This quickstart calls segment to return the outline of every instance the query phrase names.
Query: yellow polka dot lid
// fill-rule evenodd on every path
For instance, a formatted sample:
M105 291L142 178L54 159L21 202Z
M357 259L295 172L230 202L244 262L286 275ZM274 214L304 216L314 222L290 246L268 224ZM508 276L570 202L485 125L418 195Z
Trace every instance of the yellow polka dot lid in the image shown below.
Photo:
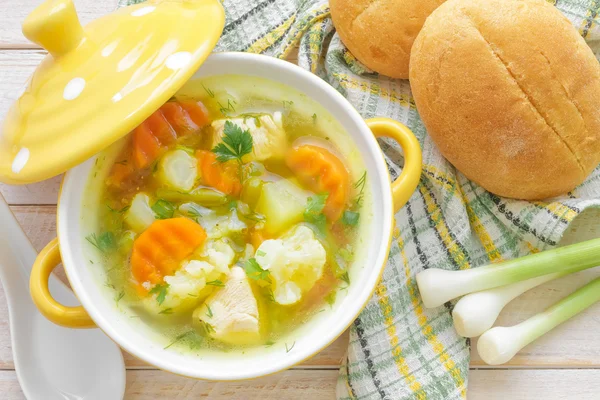
M71 0L48 0L30 14L23 23L23 32L27 38L45 48L49 53L30 78L23 92L8 112L0 133L0 181L12 184L25 184L40 181L59 174L84 161L127 134L169 99L189 79L210 53L218 41L224 25L225 15L219 0L152 0L124 8L92 22L83 28L80 24Z

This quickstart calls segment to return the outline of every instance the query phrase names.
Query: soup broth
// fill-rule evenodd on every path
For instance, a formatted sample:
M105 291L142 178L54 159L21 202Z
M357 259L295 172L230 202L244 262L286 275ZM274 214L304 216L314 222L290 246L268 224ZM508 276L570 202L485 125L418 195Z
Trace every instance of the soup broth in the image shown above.
M100 193L100 210L96 232L86 237L87 243L101 256L107 279L106 285L113 292L118 306L127 308L165 337L165 348L226 350L261 345L270 346L333 303L351 283L349 270L360 247L362 233L370 218L368 177L359 155L347 134L318 104L292 89L265 80L240 76L220 76L191 81L125 139L113 163L106 168L107 175Z

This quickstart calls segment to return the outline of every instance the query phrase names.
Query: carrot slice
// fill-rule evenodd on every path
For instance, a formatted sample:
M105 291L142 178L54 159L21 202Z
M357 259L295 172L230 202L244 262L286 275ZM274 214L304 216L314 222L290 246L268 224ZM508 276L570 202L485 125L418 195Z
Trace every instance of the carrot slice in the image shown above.
M132 132L132 140L131 151L127 148L119 159L127 164L133 159L134 165L123 167L114 166L108 182L113 186L120 187L124 181L128 180L140 170L146 168L159 158L177 138L193 133L209 123L208 111L202 102L185 100L168 102L150 116Z
M336 156L325 148L312 145L302 145L289 150L286 156L286 163L301 182L313 191L317 193L328 192L328 197L323 212L329 221L337 221L341 216L349 196L349 175L343 162Z
M164 149L158 138L152 132L147 120L146 120L133 131L133 140L134 158L136 166L140 169L147 167L160 156Z
M162 282L164 276L173 275L182 262L194 252L205 240L207 236L203 228L195 222L186 218L173 218L169 219L159 220L154 222L134 241L131 259L131 266L133 277L140 283L149 282L153 284Z
M192 119L186 110L182 106L179 102L166 102L160 109L166 118L180 136L196 131L200 128Z
M239 172L238 165L231 161L223 163L217 161L217 156L212 152L203 150L199 150L196 154L199 164L198 164L201 171L203 183L224 193L233 196L238 197L242 189L242 185L239 178Z
M190 118L196 125L201 127L207 125L209 122L208 115L208 111L202 102L196 101L179 101L179 103L184 110L186 111Z

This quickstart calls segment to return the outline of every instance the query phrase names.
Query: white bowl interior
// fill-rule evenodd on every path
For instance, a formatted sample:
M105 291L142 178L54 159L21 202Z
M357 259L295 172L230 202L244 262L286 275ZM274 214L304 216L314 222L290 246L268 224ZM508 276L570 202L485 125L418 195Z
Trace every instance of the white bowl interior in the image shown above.
M361 152L363 161L368 173L373 212L368 232L365 236L365 250L350 270L351 284L345 296L339 296L330 311L315 315L311 320L295 331L285 341L267 348L262 346L245 351L243 355L235 352L201 352L197 355L172 349L164 350L165 343L158 334L128 313L118 309L114 300L103 285L101 265L91 264L84 237L91 232L84 216L94 212L89 204L85 204L87 183L95 162L94 158L68 172L63 183L59 205L58 230L63 260L71 285L83 305L100 328L123 348L135 356L162 369L179 374L203 379L230 380L250 378L264 375L288 368L315 354L331 343L351 324L372 294L386 259L392 226L392 200L387 169L377 142L360 116L339 93L319 78L290 63L269 57L242 53L223 53L211 55L193 77L200 77L229 74L257 76L290 86L317 101L339 122Z

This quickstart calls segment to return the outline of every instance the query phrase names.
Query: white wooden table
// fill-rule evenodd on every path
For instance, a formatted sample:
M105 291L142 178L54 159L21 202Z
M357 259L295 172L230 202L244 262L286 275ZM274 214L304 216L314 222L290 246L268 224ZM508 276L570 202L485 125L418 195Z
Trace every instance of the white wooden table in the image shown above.
M468 393L468 399L548 399L600 399L600 306L596 306L525 349L508 364L499 368L486 366L473 350ZM212 399L333 399L339 364L345 353L347 338L346 333L327 349L295 368L266 378L236 383L213 383L182 378L156 369L126 354L127 376L126 399L182 399L204 397ZM21 20L42 0L0 0L0 119L4 115L21 87L45 53L23 37L20 27ZM55 234L55 217L59 177L38 184L16 187L0 184L0 191L6 199L38 252ZM509 305L500 318L500 324L513 324L551 304L600 273L596 271L587 271L533 290ZM16 378L11 350L7 311L3 292L0 287L0 398L8 400L24 398ZM74 0L83 24L114 9L118 0Z

